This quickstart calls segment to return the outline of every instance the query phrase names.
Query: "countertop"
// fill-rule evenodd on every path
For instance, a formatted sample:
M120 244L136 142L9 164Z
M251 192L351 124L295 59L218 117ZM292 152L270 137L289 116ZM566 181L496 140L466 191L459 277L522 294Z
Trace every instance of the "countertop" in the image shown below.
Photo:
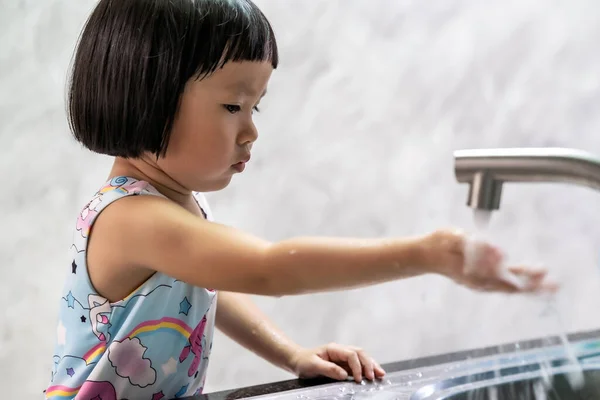
M383 365L384 370L389 373L447 363L462 361L478 357L484 357L502 353L502 349L515 349L518 344L519 349L523 350L558 344L560 339L554 337L516 342L483 348L469 350L390 363ZM183 400L232 400L287 391L302 388L316 386L336 382L330 379L320 378L318 379L304 380L298 379L276 382L241 388L204 394L199 396L187 397ZM568 335L570 342L592 339L600 337L600 330L581 332Z

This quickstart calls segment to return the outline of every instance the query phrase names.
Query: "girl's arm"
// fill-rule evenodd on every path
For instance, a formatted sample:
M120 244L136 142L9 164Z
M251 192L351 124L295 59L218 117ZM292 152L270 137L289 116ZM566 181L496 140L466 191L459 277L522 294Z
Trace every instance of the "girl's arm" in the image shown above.
M350 376L358 383L364 378L371 380L384 378L385 372L378 363L360 348L332 343L315 349L306 349L295 343L284 334L263 314L247 295L228 292L219 292L216 319L216 326L225 334L244 347L276 366L303 378L310 378L320 376L325 376L336 380L345 379Z
M131 196L112 203L100 214L95 222L89 245L102 261L102 268L108 274L107 269L122 276L128 276L128 269L158 271L196 286L232 292L277 296L354 288L427 273L440 273L468 286L484 290L527 291L544 289L542 279L546 273L522 268L512 271L526 278L528 284L518 287L506 279L499 251L490 245L481 244L475 249L476 259L471 258L465 268L465 237L452 231L439 231L422 237L378 239L310 238L296 238L273 243L232 228L208 221L191 214L180 206L168 200L154 196Z
M274 365L287 371L295 374L293 363L294 356L303 349L281 332L255 304L248 295L229 292L219 292L216 317L216 325L222 332L241 345Z
M102 263L126 276L124 271L129 268L142 268L163 273L196 286L241 293L276 296L342 289L386 281L427 272L418 239L352 239L330 238L297 238L273 243L233 228L209 221L193 215L182 207L168 200L155 196L131 196L119 200L106 207L96 219L90 239L90 254L102 255Z

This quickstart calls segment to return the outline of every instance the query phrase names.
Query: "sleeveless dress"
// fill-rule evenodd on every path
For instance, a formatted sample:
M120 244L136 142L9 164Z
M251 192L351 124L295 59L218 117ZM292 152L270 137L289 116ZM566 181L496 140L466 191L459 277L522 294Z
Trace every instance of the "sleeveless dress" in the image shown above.
M190 285L161 273L156 273L124 299L113 303L98 294L91 283L86 264L86 252L90 230L98 214L111 203L125 197L138 195L163 196L147 182L121 176L112 179L99 190L81 212L77 220L72 248L72 263L68 266L67 277L59 304L59 315L51 380L45 392L46 399L107 400L164 400L200 394L203 388L213 337L217 296L215 291ZM193 194L206 218L212 221L212 216L203 194ZM126 218L120 223L128 224ZM118 224L113 229L120 229Z

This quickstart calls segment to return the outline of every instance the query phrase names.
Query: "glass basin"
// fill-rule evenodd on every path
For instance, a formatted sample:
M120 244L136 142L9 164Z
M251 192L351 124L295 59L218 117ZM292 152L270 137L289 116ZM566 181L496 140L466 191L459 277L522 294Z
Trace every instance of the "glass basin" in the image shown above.
M533 364L501 369L447 379L422 387L411 396L409 400L583 400L600 399L600 370L597 365L593 366L583 364L578 368L563 360L557 360L544 366L537 364Z
M584 371L585 381L583 386L572 387L569 378L565 373L552 375L552 384L546 384L542 378L533 378L502 383L457 393L450 395L436 398L440 400L554 400L587 400L600 399L600 370Z

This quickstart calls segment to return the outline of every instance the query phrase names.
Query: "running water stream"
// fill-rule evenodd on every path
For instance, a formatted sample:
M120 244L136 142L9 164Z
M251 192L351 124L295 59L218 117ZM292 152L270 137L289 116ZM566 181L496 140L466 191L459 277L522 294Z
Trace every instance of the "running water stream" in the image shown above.
M564 350L569 370L567 376L569 383L574 390L579 390L584 386L585 382L583 369L571 345L568 340L564 323L556 305L556 300L554 295L549 295L546 299L547 310L557 323L558 335ZM540 363L540 368L544 377L534 388L533 400L547 400L547 391L551 389L552 385L550 366L545 363ZM474 210L474 221L478 237L485 236L491 221L492 212L485 210ZM490 387L487 394L489 400L499 400L496 387ZM511 282L520 283L507 271L505 271L507 280ZM496 376L499 376L499 371L496 371ZM470 397L469 400L475 400Z

